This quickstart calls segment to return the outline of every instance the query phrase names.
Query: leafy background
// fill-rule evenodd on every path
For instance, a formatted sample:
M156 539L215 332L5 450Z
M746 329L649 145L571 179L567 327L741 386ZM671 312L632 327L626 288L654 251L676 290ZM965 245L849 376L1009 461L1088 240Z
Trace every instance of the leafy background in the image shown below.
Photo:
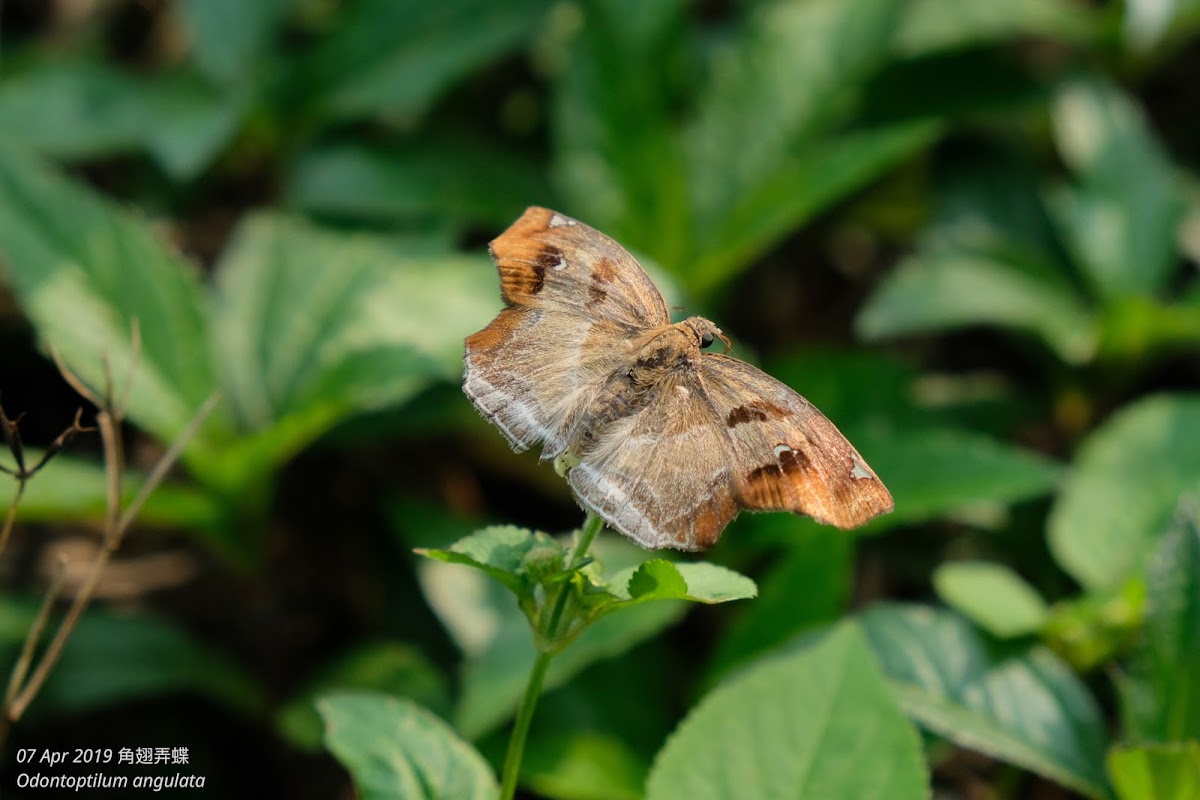
M987 797L1194 797L1200 780L1200 286L1199 3L1137 0L776 0L768 1L330 0L9 0L0 7L0 263L3 269L0 393L29 444L47 446L79 404L46 357L51 348L93 385L129 362L133 319L145 342L129 401L131 478L148 466L214 388L223 399L144 513L52 679L10 741L2 778L11 789L14 747L189 746L194 770L222 797L340 797L392 797L404 785L379 762L466 770L453 785L420 784L450 797L488 796L528 659L528 633L511 598L470 570L418 561L412 547L441 547L492 522L564 533L582 520L560 480L534 457L513 455L457 390L462 341L500 307L484 245L531 203L557 207L612 235L639 255L678 307L718 320L738 349L813 400L845 431L894 491L896 512L849 536L780 514L739 518L708 558L756 578L757 600L689 611L671 602L634 607L556 662L528 746L523 785L530 796L557 798L732 798L796 787L835 797ZM31 482L0 570L0 651L11 664L58 553L87 564L104 498L97 442L83 440ZM607 533L597 550L616 569L646 557Z

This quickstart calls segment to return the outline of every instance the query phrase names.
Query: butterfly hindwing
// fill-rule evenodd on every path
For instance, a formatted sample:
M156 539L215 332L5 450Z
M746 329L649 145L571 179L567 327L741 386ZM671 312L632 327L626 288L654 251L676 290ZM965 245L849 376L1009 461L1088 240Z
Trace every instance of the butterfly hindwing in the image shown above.
M736 476L739 505L750 510L787 510L845 529L859 526L879 514L893 510L891 494L844 435L819 410L790 387L743 361L716 354L707 354L698 363L700 378L713 405L713 412L727 432Z

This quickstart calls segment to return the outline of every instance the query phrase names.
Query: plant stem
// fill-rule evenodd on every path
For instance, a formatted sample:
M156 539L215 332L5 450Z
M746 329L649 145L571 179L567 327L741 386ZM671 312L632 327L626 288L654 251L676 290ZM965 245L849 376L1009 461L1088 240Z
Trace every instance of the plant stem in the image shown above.
M571 588L571 580L564 581L555 598L550 618L544 632L535 632L535 640L538 644L538 654L516 717L502 769L501 800L512 800L516 791L524 748L535 709L542 690L549 665L557 649L558 628ZM603 520L593 512L589 512L568 561L568 569L575 569L581 564L592 542L603 526Z
M553 656L552 651L539 651L518 711L513 731L511 735L502 770L501 800L512 800L517 786L524 747L535 708L543 687L546 672Z
M593 541L605 524L603 520L597 513L589 511L579 537L576 542L575 547L571 555L570 566L573 568L578 567L585 557Z
M582 562L592 542L603 527L603 520L593 512L589 511L582 529L573 549L568 562L568 568L572 570L578 567ZM548 644L553 644L558 638L559 633L558 628L565 606L570 594L570 580L564 582L557 595L548 623L544 632L544 638Z

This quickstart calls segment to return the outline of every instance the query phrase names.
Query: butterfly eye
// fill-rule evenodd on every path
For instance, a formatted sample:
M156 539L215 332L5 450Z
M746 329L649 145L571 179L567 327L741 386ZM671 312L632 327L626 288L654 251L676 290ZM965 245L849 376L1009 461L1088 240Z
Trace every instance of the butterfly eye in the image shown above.
M713 335L709 332L705 332L701 338L700 344L702 349L709 347L713 343L714 339Z

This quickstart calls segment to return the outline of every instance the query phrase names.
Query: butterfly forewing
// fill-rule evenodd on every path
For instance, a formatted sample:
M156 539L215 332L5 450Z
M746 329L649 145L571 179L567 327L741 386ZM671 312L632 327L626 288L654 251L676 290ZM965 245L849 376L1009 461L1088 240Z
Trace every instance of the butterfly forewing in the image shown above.
M500 273L502 298L509 305L569 311L584 319L604 319L634 331L669 324L669 314L660 292L633 256L611 238L573 219L544 208L532 207L488 247Z
M620 345L639 331L670 322L665 304L653 283L631 255L610 238L577 221L547 209L533 207L489 245L500 275L502 297L508 307L486 328L467 339L464 363L464 390L480 411L503 431L518 451L542 443L544 457L557 456L565 447L575 423L608 374L619 368L626 356Z

